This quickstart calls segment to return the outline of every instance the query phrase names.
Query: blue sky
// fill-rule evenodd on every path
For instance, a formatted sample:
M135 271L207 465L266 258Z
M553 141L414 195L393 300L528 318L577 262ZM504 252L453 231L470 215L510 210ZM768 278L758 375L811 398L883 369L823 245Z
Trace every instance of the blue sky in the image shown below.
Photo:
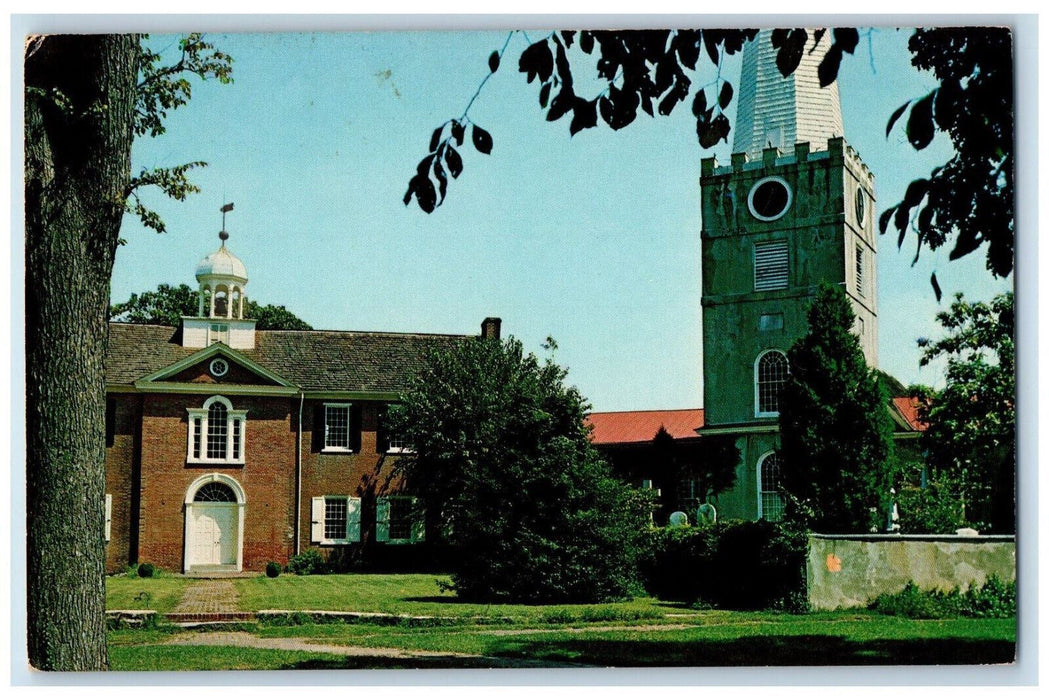
M127 218L114 272L113 300L163 284L193 283L195 262L217 247L223 202L237 205L227 220L231 248L249 268L248 297L285 306L317 328L475 334L484 316L502 316L505 330L538 354L547 335L558 341L555 357L597 411L702 406L701 289L698 179L701 158L714 154L725 163L731 150L726 144L704 153L696 142L694 121L686 104L668 118L641 118L621 132L593 128L569 138L567 119L549 124L538 107L537 90L516 71L516 57L528 43L520 33L511 38L506 60L470 109L470 118L493 134L494 150L488 157L466 148L464 174L451 185L446 203L430 216L402 203L403 193L436 125L460 115L487 71L487 56L506 41L506 32L211 34L209 39L234 57L234 85L195 84L192 102L170 115L165 136L135 142L133 170L203 159L210 165L191 176L203 191L178 204L151 193L145 199L161 213L170 231L159 236ZM949 145L940 136L926 152L914 153L898 129L886 140L885 123L898 104L929 91L930 79L910 68L906 32L883 28L864 34L856 55L843 62L840 87L846 136L875 174L879 210L898 201L908 182L949 157ZM924 251L915 266L913 238L898 251L892 234L879 239L879 365L906 383L941 384L940 368L918 369L917 337L934 333L937 304L928 281L934 269L948 300L955 290L981 300L1009 287L1013 280L995 281L984 268L982 251L951 263L946 251ZM732 60L723 70L735 84L739 64ZM155 46L175 48L175 38L156 36Z

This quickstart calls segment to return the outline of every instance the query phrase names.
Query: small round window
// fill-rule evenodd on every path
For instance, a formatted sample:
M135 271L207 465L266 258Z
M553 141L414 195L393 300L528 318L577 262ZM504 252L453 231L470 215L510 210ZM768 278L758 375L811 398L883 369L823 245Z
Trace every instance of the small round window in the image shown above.
M228 371L229 367L227 361L220 358L215 358L210 364L210 371L213 376L218 377L224 376Z
M862 226L864 222L865 212L865 197L863 189L857 189L855 197L855 214L857 223Z
M752 186L748 198L748 206L751 213L754 217L762 221L773 221L783 216L789 208L792 202L792 193L784 178L772 176L759 180Z

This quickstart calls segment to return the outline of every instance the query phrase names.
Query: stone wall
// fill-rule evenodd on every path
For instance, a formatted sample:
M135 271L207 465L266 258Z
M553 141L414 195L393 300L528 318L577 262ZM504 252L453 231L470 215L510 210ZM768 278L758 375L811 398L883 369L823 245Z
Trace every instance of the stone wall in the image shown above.
M822 610L865 605L881 593L896 593L911 580L922 589L966 589L972 584L980 585L993 573L1006 582L1016 579L1015 539L1011 536L902 535L858 535L850 536L813 534L809 539L807 569L808 600L813 609Z

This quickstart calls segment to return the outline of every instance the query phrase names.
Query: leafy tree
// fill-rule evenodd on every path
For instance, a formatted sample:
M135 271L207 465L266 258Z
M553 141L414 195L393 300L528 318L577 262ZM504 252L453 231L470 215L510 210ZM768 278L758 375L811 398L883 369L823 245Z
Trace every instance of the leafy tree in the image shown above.
M445 351L435 351L401 404L390 411L391 429L408 437L415 447L415 456L397 462L407 488L420 496L426 507L428 540L433 534L455 551L448 560L457 594L469 600L536 602L594 602L627 596L635 585L638 548L648 524L650 505L642 494L615 480L589 441L585 415L589 407L576 389L565 385L566 370L548 360L541 362L533 355L524 353L521 342L511 338L505 340L471 339Z
M683 485L691 481L695 486L695 501L693 508L732 488L736 480L736 467L742 457L732 438L725 436L711 436L703 438L698 442L682 443L674 439L662 426L653 439L653 462L657 470L668 475L666 499L675 508L679 507L690 495Z
M148 291L141 294L133 293L128 300L110 307L109 320L130 323L178 326L183 316L195 316L198 312L198 292L184 283L177 286L160 284L155 291ZM282 305L261 305L249 299L245 306L245 317L255 319L258 330L312 330L311 326L300 319Z
M914 67L931 71L940 84L928 94L906 102L888 119L887 134L906 111L906 135L914 149L925 149L938 130L950 138L957 154L927 177L912 181L901 202L886 210L879 223L884 234L891 223L902 245L908 231L913 231L919 243L935 250L953 237L952 260L970 253L987 242L987 266L997 277L1011 274L1013 262L1013 155L1012 39L1009 29L990 27L948 27L916 30L909 44ZM753 29L692 29L688 30L555 31L528 45L518 57L518 70L538 86L538 100L548 122L568 116L571 135L603 123L616 131L633 123L640 113L665 116L690 98L701 149L729 140L730 126L726 113L736 91L721 73L724 56L737 53L758 31ZM516 31L509 34L503 48L490 54L487 75L460 117L447 120L432 133L428 155L421 160L404 196L406 206L413 200L428 214L445 200L449 179L461 175L464 160L457 149L465 144L468 130L473 147L482 154L492 153L492 134L471 121L468 112L489 78L497 71ZM861 37L855 28L815 29L812 39L826 50L817 71L823 86L835 82L843 55L853 53ZM806 28L774 29L772 39L780 72L788 76L798 67L810 36ZM578 95L576 76L595 76L601 87L596 95ZM704 56L717 71L714 81L696 85L696 70ZM934 275L933 288L940 295Z
M845 293L838 287L825 284L820 287L808 313L808 332L789 349L790 376L781 392L779 415L783 485L787 496L788 514L807 522L811 528L824 532L867 532L883 526L894 481L892 453L892 420L876 373L867 366L857 337L851 333L855 317Z
M947 360L945 388L938 392L919 390L918 397L924 400L918 416L929 424L921 439L934 477L952 484L959 490L966 509L966 520L990 527L994 532L1015 532L1015 391L1014 298L1011 292L997 296L989 302L969 302L959 293L949 309L938 314L937 319L947 335L938 340L921 339L918 344L923 348L922 365L941 357Z
M229 81L229 59L194 34L184 39L178 71L168 71L149 59L138 35L50 35L29 37L24 48L25 110L26 353L27 603L28 659L34 667L45 670L85 671L106 669L104 558L105 405L104 362L107 341L110 279L123 213L131 208L148 224L160 222L153 212L127 201L143 187L156 184L166 194L180 200L193 189L184 176L191 165L130 174L131 146L135 135L162 133L164 112L180 105L190 96L186 73Z

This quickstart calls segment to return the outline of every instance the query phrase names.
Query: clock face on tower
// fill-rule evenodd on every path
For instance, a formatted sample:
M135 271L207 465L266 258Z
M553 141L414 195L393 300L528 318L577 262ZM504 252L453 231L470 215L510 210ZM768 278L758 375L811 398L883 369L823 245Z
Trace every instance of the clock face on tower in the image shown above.
M783 178L776 176L771 176L760 179L751 187L748 197L748 208L753 216L762 221L774 221L783 216L788 210L792 202L792 192L788 184Z
M864 224L865 208L865 197L863 189L857 189L855 197L855 213L857 224L861 226Z

